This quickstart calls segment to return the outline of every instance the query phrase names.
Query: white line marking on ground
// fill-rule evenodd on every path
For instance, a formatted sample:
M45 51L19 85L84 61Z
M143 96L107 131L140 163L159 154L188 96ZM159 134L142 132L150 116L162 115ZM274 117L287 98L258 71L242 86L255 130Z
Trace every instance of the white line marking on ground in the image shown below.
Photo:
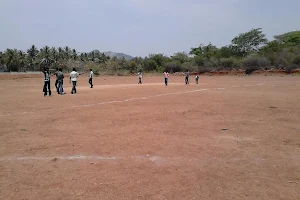
M198 89L200 90L195 90L180 92L171 93L161 94L151 96L136 98L127 99L123 100L116 100L104 102L102 102L90 104L79 105L68 107L62 108L65 109L76 108L85 107L89 107L98 105L102 105L116 103L120 103L137 100L145 100L151 98L164 96L177 95L190 93L206 91L209 89ZM22 112L24 113L9 114L11 113L5 114L0 114L0 117L5 117L13 115L18 115L31 114L35 112ZM210 89L214 89L223 90L227 88L212 88ZM252 86L254 85L245 85L243 86L248 87ZM259 83L261 84L256 84L259 85L264 85L264 83ZM237 88L241 86L231 86ZM274 86L273 84L272 86Z
M12 157L0 157L0 162L15 162L38 161L43 161L47 162L52 161L104 161L121 161L132 160L140 162L141 161L150 161L153 163L163 164L164 163L177 163L196 162L200 164L214 161L215 162L238 162L242 160L258 163L267 159L255 158L233 158L225 159L212 157L208 159L192 157L163 157L152 155L132 156L122 157L112 156L92 155L88 156L82 155L66 155L64 156L51 156L47 157L41 156L34 156Z
M35 160L42 161L49 161L54 159L65 160L114 160L118 159L117 157L113 157L97 156L92 156L74 155L70 155L72 156L67 156L49 157L43 157L39 156L35 157L34 156L16 157L4 157L0 158L0 161L27 161L27 160L31 161Z
M155 95L151 96L135 98L128 99L122 100L116 100L104 102L102 102L90 104L77 105L68 107L64 107L63 109L79 108L82 107L89 107L98 105L102 105L116 103L120 103L137 100L145 100L151 98L164 96L177 95L191 93L200 92L208 90L209 89L197 89L199 90L194 90L181 92L169 93ZM22 112L24 113L8 114L1 114L0 117L6 117L12 115L20 115L33 113L35 112Z
M91 104L80 105L69 107L65 107L65 109L73 108L88 107L97 105L101 105L115 103L120 103L132 101L139 100L145 100L151 98L165 96L175 95L191 93L200 92L208 90L209 89L198 89L200 90L195 90L180 92L171 93L161 94L151 96L135 98L127 99L118 101L114 101L102 102Z

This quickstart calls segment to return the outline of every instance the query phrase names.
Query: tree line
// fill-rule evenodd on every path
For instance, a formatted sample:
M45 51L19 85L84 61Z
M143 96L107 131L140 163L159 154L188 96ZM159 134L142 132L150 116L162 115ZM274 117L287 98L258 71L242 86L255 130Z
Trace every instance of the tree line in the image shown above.
M81 71L84 71L92 68L96 74L102 73L117 74L134 73L139 70L146 72L157 72L168 71L172 73L185 71L187 70L200 73L225 70L245 70L246 73L251 73L256 70L279 69L284 69L288 73L295 69L300 68L300 31L294 31L275 36L273 41L268 41L261 28L256 28L244 33L242 33L232 39L230 44L219 48L211 43L206 45L201 44L197 47L192 47L189 53L181 52L176 53L171 56L167 56L163 54L151 54L145 57L136 57L131 60L127 60L124 58L110 57L103 53L96 51L78 53L76 49L73 49L67 46L58 48L46 46L40 49L33 45L25 52L21 50L13 49L8 49L4 52L0 52L0 71L14 71L18 72L25 71L38 71L42 68L47 66L53 69L62 67L64 71L69 71L74 67Z

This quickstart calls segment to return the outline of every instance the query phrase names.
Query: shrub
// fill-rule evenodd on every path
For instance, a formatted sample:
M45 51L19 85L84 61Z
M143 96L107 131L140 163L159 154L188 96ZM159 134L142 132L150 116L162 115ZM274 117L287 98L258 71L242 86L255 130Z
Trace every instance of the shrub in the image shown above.
M298 68L298 66L294 64L291 65L285 68L286 73L288 74L292 73L292 71Z
M211 69L207 67L201 66L199 68L198 66L197 72L200 74L206 73L211 71Z
M235 58L231 57L229 58L223 58L220 60L220 64L222 68L226 69L231 70L237 66L238 64Z
M100 75L100 66L97 64L93 62L88 62L86 66L86 71L89 71L87 70L92 69L94 73L96 76Z
M243 64L245 68L245 72L246 74L250 74L255 71L264 68L270 64L268 60L264 57L256 56L257 55L253 55L248 57L243 60Z
M185 70L194 71L192 72L197 71L198 67L194 64L196 63L189 61L191 62L184 62L181 66L181 71L187 71Z
M171 61L173 62L169 62L165 64L164 65L164 70L169 72L172 73L178 72L182 71L181 67L179 63L175 61Z
M293 64L300 66L300 53L298 56L297 54L293 60Z

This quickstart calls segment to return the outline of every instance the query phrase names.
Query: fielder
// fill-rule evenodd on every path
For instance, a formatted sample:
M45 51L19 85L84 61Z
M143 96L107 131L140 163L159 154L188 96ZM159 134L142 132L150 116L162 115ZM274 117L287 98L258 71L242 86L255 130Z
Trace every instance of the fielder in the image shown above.
M200 76L196 75L195 80L196 84L198 84L199 77Z
M138 76L139 80L138 84L142 84L142 78L143 76L141 70L138 72Z
M93 80L94 74L92 70L93 69L90 69L90 73L89 80L90 88L93 88Z
M185 72L185 83L186 85L189 84L189 76L190 74L188 70Z
M168 86L168 82L169 74L168 72L164 72L165 81L165 85Z

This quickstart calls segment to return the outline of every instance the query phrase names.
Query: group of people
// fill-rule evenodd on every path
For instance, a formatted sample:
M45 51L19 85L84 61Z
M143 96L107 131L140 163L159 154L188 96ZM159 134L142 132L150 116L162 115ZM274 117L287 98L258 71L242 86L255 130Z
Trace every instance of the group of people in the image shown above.
M64 79L64 75L61 68L60 69L56 69L56 71L54 74L56 77L55 85L57 93L60 95L62 95L66 94L63 87ZM44 96L47 96L47 94L52 95L50 83L50 79L51 75L48 67L46 68L45 68L43 72L44 74L44 86L43 88ZM70 74L70 84L72 81L72 87L71 94L76 94L77 92L76 88L77 84L77 79L79 75L79 74L74 67L72 71ZM90 70L89 81L88 81L90 85L90 88L93 88L93 82L94 74L91 68ZM189 78L190 74L188 70L184 73L185 75L185 85L189 84ZM162 74L164 74L165 81L165 85L168 86L169 73L166 71ZM138 84L142 84L142 79L143 77L141 69L138 73ZM195 80L196 84L198 84L199 77L200 76L196 75Z
M188 70L184 73L185 75L185 84L188 85L189 83L189 78L190 74ZM169 73L168 72L164 72L165 83L166 87L168 85ZM199 78L198 74L197 76L196 74L195 80L196 84L198 84Z
M56 71L54 74L56 77L55 86L56 90L59 95L63 95L66 94L63 87L64 79L64 75L61 68L60 69L56 69ZM51 75L48 67L46 67L43 72L44 76L44 86L43 88L44 96L47 96L48 93L50 97L52 95L51 88L50 79ZM77 92L76 88L77 84L77 79L79 75L79 74L74 67L72 71L70 74L70 84L72 81L72 87L71 94L76 94ZM89 82L91 88L93 88L93 82L94 74L92 70L93 69L90 69Z

